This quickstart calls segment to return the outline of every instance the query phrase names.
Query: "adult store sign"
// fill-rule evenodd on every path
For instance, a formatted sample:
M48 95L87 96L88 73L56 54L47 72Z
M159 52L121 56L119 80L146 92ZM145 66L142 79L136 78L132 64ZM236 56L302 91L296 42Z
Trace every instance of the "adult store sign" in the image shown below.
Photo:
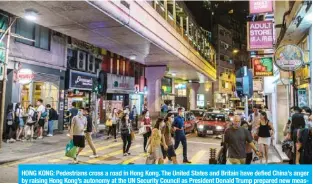
M88 73L76 71L71 70L70 72L70 76L69 87L71 89L90 90L90 91L92 90L93 80L95 80L97 79L96 75Z
M273 1L271 0L250 0L249 2L249 6L250 14L256 14L265 13L269 13L273 12Z
M248 50L255 50L268 49L272 49L273 47L273 22L271 21L257 21L255 22L249 22L247 23L248 33Z

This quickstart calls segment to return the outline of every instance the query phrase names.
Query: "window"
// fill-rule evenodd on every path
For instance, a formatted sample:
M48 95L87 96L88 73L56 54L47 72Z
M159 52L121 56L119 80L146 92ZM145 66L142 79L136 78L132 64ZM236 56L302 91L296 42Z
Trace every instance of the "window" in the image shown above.
M35 40L34 42L23 39L16 38L16 41L22 43L46 50L50 50L50 31L49 29L25 20L21 19L17 19L16 26L16 33L26 38L30 39Z

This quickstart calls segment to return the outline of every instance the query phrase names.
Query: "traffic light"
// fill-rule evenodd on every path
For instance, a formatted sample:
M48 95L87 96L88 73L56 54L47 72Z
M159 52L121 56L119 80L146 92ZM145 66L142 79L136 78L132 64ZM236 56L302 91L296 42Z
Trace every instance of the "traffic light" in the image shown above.
M97 83L98 81L98 86L97 91L98 89L98 94L105 95L106 95L107 89L107 75L104 71L100 71L99 74L98 79Z

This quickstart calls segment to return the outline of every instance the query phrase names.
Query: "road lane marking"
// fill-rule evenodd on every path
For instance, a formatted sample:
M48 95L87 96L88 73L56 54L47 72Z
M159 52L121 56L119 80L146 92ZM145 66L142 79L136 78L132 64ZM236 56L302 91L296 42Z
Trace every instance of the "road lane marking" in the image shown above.
M143 157L147 157L148 155L148 153L143 153L139 154L139 155L129 159L122 161L120 164L126 165L132 163L137 160L142 158ZM176 151L176 155L180 155L182 153L182 149L180 149ZM166 159L164 159L164 162L168 160Z
M115 144L110 144L110 145L97 148L96 149L97 153L99 151L106 150L106 149L121 145L123 144L121 143L113 143ZM55 163L59 162L63 160L69 160L74 159L69 157L63 156L65 157L62 157L58 159L52 159L47 161L50 163ZM91 149L90 147L88 151L83 150L83 152L78 156L84 156L88 154L88 153L92 153L93 151Z
M2 167L7 168L5 167L10 167L16 165L25 163L36 160L46 157L55 156L60 154L64 154L64 150L60 151L59 151L46 154L33 157L20 160L16 161L10 162L0 165L0 169ZM95 145L96 147L101 145L105 143L111 143L109 142L104 142L106 141L99 140L98 142L97 140ZM101 143L98 143L99 142Z
M222 144L218 143L208 143L204 142L192 141L187 141L187 143L201 144L213 145L217 145L219 146Z
M206 152L205 150L200 150L202 151L199 151L193 156L191 160L192 164L196 164L200 159L202 159Z
M94 163L105 160L110 157L118 155L123 153L123 150L122 149L120 150L113 152L100 156L100 157L88 160L87 163ZM143 145L133 145L135 146L131 146L130 150L132 150L140 147Z

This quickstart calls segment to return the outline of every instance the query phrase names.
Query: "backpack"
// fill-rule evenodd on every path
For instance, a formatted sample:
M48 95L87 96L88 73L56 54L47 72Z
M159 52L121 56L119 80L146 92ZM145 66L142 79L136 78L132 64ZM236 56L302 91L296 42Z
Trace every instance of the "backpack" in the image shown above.
M13 123L13 112L11 111L9 111L7 115L7 123L8 125L12 125Z
M41 118L46 118L48 114L47 110L45 108L45 111L41 113Z

